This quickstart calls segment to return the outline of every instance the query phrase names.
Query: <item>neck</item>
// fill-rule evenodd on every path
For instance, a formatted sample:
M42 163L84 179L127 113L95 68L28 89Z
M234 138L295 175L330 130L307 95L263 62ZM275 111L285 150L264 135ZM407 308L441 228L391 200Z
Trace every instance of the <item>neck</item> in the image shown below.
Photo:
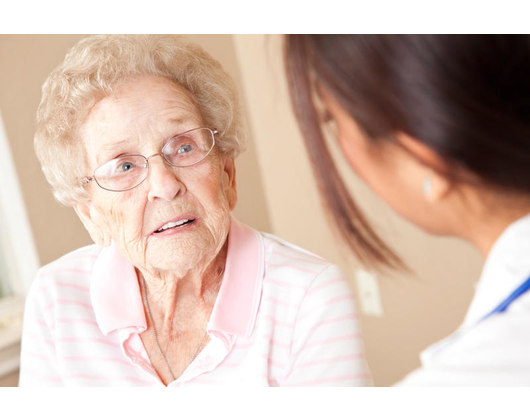
M530 213L530 205L527 199L515 199L511 198L495 202L490 202L474 212L470 212L466 217L462 217L459 225L460 231L456 236L460 236L475 246L482 254L486 259L489 254L494 244L497 240L508 227L511 224L520 218Z
M168 328L172 328L180 320L189 320L191 316L200 317L201 312L206 317L211 311L220 287L226 262L227 246L227 241L217 255L210 260L205 262L202 266L198 266L183 275L178 275L168 272L154 274L142 271L138 273L139 279L144 278L147 289L146 291L142 281L139 282L142 295L148 298L153 317Z

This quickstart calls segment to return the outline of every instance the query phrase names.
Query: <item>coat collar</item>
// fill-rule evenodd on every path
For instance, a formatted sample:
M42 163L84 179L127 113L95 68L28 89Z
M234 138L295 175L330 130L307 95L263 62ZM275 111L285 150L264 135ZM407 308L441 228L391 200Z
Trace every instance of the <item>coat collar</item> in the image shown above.
M465 319L463 325L467 327L472 325L479 321L505 299L530 276L530 213L510 224L495 242L486 260L478 283L476 287L476 292Z

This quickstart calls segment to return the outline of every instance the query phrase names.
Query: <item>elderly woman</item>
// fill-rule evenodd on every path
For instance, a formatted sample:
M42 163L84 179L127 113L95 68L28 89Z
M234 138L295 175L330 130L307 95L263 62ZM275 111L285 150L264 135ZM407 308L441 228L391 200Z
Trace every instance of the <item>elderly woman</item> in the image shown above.
M370 384L370 377L364 359L352 293L338 267L271 235L260 233L236 221L231 215L237 200L234 160L242 148L243 132L235 87L219 64L197 46L177 36L97 36L85 38L73 48L44 85L35 140L37 154L57 200L73 207L96 244L81 248L40 269L28 296L23 334L20 385L107 386L164 386L225 385L284 386L321 385L337 386Z

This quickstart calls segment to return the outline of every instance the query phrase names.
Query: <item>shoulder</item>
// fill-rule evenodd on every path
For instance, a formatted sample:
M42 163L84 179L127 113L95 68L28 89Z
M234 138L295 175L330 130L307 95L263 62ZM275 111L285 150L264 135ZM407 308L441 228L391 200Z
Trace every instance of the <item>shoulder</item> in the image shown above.
M67 294L75 289L85 291L89 288L92 271L95 262L102 249L100 246L94 244L83 247L64 255L56 260L41 267L38 271L35 279L30 288L28 296L29 301L37 295L45 296L50 295Z
M79 248L69 253L68 253L54 261L45 265L38 270L37 275L37 279L49 276L55 277L60 277L64 274L89 274L94 264L102 249L100 246L94 244Z
M264 242L265 264L265 285L276 289L278 293L285 294L287 290L295 294L302 294L305 300L322 299L333 295L350 293L350 285L339 267L317 255L273 235L265 233L261 233Z
M505 312L492 315L466 332L454 345L454 354L461 354L461 358L465 363L489 366L496 365L500 367L515 366L524 367L527 373L530 374L530 302L529 295L515 303ZM453 364L457 361L453 358Z
M92 317L92 308L90 296L90 288L93 266L102 248L96 245L90 245L73 251L46 265L39 269L27 295L25 309L25 329L40 328L39 326L47 325L54 329L58 319L75 318L83 317L88 319Z
M529 376L530 385L530 292L527 292L514 302L505 312L494 314L466 330L454 340L453 344L448 346L447 354L443 360L452 364L463 363L468 365L490 367L494 366L507 368L508 366L524 368Z
M399 385L412 386L530 386L530 309L529 300L525 299L510 311L492 316L463 332L454 334L441 342L434 345L422 353L423 367L407 376Z
M299 278L309 280L317 277L330 268L334 268L339 269L335 265L319 256L278 237L267 233L260 233L263 238L266 271L270 274L278 273L279 274L288 274L292 278Z
M330 355L336 355L337 359L352 358L358 361L359 365L348 362L339 366L346 371L354 370L356 374L365 375L367 371L362 357L356 359L362 352L362 337L354 294L350 283L338 266L310 252L272 235L264 234L265 261L266 260L261 312L275 326L272 333L275 341L289 344L291 363L301 363L300 367L315 363L317 367L322 360L332 360ZM307 377L309 370L302 369L290 379L296 382L296 376ZM325 377L330 371L320 372L316 367L311 374L317 377Z

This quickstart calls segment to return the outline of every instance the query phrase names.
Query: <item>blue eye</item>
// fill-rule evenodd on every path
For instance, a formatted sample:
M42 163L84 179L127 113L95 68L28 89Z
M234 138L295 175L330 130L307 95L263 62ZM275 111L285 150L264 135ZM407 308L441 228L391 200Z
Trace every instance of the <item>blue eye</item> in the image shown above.
M126 172L131 170L136 166L132 163L130 162L122 162L117 169L118 171L122 172Z
M180 146L178 150L177 151L178 154L184 154L188 153L192 151L192 146L188 144L187 144Z

